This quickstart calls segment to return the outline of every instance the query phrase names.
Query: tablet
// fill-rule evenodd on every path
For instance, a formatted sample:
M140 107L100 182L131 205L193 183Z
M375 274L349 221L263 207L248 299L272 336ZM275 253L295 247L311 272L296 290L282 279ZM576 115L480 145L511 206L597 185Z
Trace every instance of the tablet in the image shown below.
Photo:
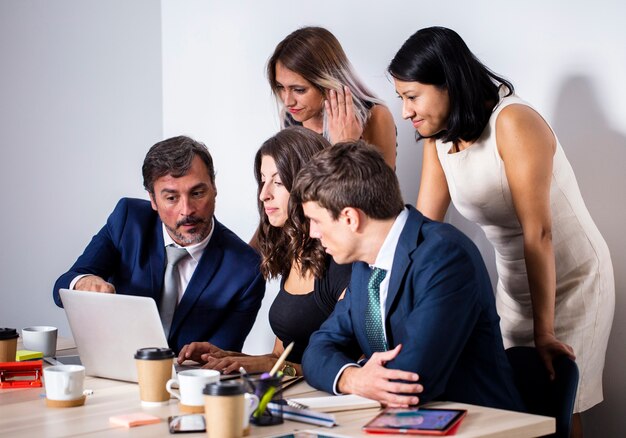
M363 427L364 431L370 433L416 434L435 435L445 435L451 431L451 429L458 425L467 412L466 410L456 409L422 408L386 408L373 419Z

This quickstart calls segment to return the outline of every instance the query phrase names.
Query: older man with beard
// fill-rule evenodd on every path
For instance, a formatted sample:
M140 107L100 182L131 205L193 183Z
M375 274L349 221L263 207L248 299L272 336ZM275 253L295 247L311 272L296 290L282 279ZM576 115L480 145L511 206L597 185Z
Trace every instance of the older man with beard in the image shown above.
M179 136L155 144L148 152L143 164L144 187L149 193L150 201L126 198L120 200L104 226L93 238L83 253L69 270L56 281L53 292L55 303L62 308L59 289L66 288L77 290L153 297L156 301L169 345L176 351L192 341L207 341L225 350L241 351L242 345L254 322L265 291L265 283L259 271L259 257L255 251L214 218L216 191L213 161L206 147L190 138Z

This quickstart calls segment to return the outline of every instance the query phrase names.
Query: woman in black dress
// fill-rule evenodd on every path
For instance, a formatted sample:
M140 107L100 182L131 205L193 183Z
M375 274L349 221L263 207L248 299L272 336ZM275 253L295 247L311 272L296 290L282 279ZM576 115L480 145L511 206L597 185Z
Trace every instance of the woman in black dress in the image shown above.
M293 341L295 344L284 367L285 374L302 375L300 363L310 336L329 316L348 285L351 273L351 265L337 265L324 251L318 239L309 238L309 227L300 205L289 202L291 188L298 172L317 152L330 145L321 135L303 127L293 126L281 131L266 141L258 151L255 158L254 171L258 186L260 222L257 234L257 245L262 256L261 271L266 279L281 277L280 290L269 311L270 324L277 338L272 353L254 356L222 350L216 346L206 342L195 342L183 347L178 358L179 364L188 359L202 363L205 368L217 369L226 373L236 371L242 366L249 372L267 371L271 369L286 346Z

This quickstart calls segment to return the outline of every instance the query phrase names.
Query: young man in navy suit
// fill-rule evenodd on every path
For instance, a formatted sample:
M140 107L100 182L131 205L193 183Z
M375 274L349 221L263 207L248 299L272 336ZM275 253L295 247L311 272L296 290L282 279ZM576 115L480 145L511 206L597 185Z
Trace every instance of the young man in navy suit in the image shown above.
M179 136L155 144L146 155L143 165L144 186L148 192L151 201L126 198L121 199L103 227L71 268L57 280L52 293L56 304L62 306L58 289L65 288L78 290L152 297L157 302L169 345L177 352L186 344L195 341L208 341L226 350L240 351L257 315L265 290L265 282L259 271L260 258L255 251L214 218L216 191L213 161L206 147L190 138ZM171 252L182 254L174 272L170 266L170 276L166 270L166 262Z
M357 394L391 406L408 406L440 399L515 410L523 410L504 350L490 280L478 250L466 236L450 225L429 220L411 206L404 206L396 176L373 146L360 141L339 144L323 151L299 173L292 195L293 200L301 203L310 224L310 237L318 239L338 264L354 262L351 282L344 299L338 303L332 315L311 338L303 359L304 374L311 385L328 392ZM362 352L366 358L364 364L356 362Z

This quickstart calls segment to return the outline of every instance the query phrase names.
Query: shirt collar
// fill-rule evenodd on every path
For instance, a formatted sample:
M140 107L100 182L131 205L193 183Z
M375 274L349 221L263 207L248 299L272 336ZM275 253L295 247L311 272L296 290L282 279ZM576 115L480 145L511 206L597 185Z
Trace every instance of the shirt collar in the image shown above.
M215 227L215 221L213 217L211 219L211 230L208 236L200 242L196 244L190 245L184 247L189 253L192 258L198 263L213 234ZM162 228L164 240L164 246L166 247L171 245L177 247L183 248L174 241L169 234L164 224L162 224Z
M381 247L375 261L374 265L369 266L372 268L375 267L383 269L388 272L391 270L396 248L402 231L408 219L408 209L405 207L396 218Z

